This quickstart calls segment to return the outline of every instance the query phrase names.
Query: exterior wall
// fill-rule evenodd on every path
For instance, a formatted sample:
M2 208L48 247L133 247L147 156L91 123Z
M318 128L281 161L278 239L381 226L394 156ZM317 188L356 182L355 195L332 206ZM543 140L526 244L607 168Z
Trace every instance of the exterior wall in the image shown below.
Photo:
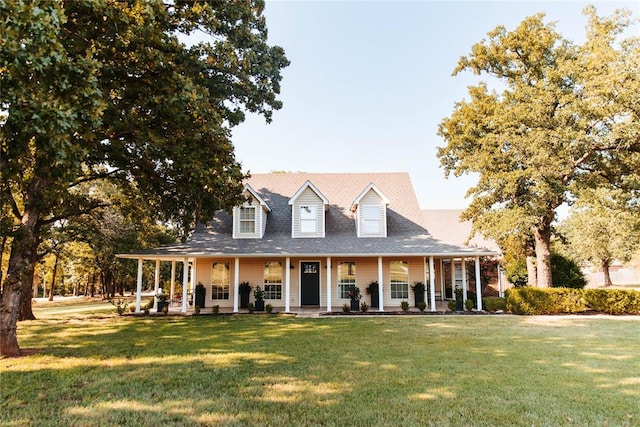
M414 293L410 286L419 281L425 283L428 290L428 275L425 279L425 274L428 268L428 257L425 264L425 257L382 257L383 287L383 302L385 309L400 307L401 301L407 301L413 307ZM205 307L211 307L217 305L227 310L233 309L234 292L235 258L207 258L197 260L196 267L196 283L201 283L206 287ZM356 286L360 288L363 301L371 306L371 297L366 294L366 287L373 281L378 281L378 258L342 257L331 257L331 289L332 309L338 312L344 303L349 304L349 299L340 299L338 293L338 279L337 274L339 262L352 261L356 263ZM254 290L257 285L264 289L264 263L268 261L281 261L283 266L282 299L274 300L266 299L264 303L273 305L276 310L281 310L285 307L286 289L286 257L274 257L272 258L240 258L239 263L239 282L248 281ZM300 307L300 281L301 269L300 262L305 261L315 261L320 263L320 307L327 307L327 280L326 255L316 257L291 258L290 281L290 309L296 309ZM390 279L390 261L407 261L409 270L409 291L408 298L391 298ZM224 262L229 263L230 291L228 300L211 299L211 270L214 262ZM436 274L436 293L439 297L440 285L442 281L440 260L436 258L434 262ZM252 293L249 301L254 301Z
M310 188L308 186L297 198L293 203L292 208L292 237L325 237L325 213L322 199ZM316 233L302 233L300 223L300 206L316 206L316 225L317 223Z
M358 237L387 237L386 211L386 207L383 200L380 197L372 188L360 201L356 212L357 222L357 229ZM363 208L366 206L377 206L379 209L380 233L376 234L366 234L365 231Z

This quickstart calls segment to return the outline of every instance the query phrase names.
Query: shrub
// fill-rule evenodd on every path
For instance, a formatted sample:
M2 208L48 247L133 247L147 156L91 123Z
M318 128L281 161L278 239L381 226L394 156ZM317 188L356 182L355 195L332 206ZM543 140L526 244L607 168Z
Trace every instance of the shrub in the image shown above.
M553 314L564 313L575 313L587 310L586 301L581 290L566 288L545 288L523 287L509 289L506 293L506 309L516 314L529 315Z
M506 311L506 303L505 298L497 297L486 297L482 299L483 305L484 310L491 312L495 312L499 310Z
M422 312L426 309L426 302L422 301L417 304L417 308Z
M126 303L124 299L118 299L114 301L113 299L109 299L108 301L113 305L116 307L117 312L120 316L124 315L124 313L128 305L128 303Z
M369 306L365 303L367 302L362 302L360 305L360 310L363 312L367 312L369 308Z
M214 305L212 308L212 312L215 316L216 315L219 313L219 305Z
M455 311L456 307L456 301L454 300L449 300L447 304L449 310L451 311Z
M271 314L273 310L273 305L271 304L266 304L265 309L268 314Z
M402 301L401 304L401 308L403 312L408 312L409 310L409 302L407 301Z
M470 299L467 299L465 302L465 307L467 311L471 311L474 307L474 301Z
M350 305L346 303L342 305L342 311L345 313L349 313L350 311Z
M593 310L600 312L611 314L636 314L640 313L640 292L629 290L601 289L591 289L585 291L585 297L587 301L587 305Z
M586 286L587 282L584 275L581 270L579 265L573 260L556 252L551 255L552 279L553 287L558 288L558 287L567 288L582 289Z
M253 313L255 310L255 306L253 302L249 302L251 303L248 303L247 308L249 312L249 313Z

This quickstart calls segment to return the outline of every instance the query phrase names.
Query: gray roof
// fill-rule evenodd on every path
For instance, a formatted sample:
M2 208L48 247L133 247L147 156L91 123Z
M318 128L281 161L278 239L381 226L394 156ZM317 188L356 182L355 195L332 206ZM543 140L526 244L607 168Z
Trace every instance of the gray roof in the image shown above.
M247 182L271 208L264 237L260 239L233 239L232 234L232 218L228 213L220 211L210 223L199 225L194 233L185 243L165 246L122 256L133 258L147 255L159 258L203 257L212 256L316 256L449 255L453 256L490 255L496 252L489 249L464 245L467 236L460 237L470 226L459 221L459 211L426 211L420 209L408 173L333 173L325 174L303 173L254 174ZM330 201L326 213L325 238L291 238L292 208L287 202L308 180ZM357 238L354 215L350 209L353 202L371 182L390 200L387 209L387 237L373 238ZM437 234L430 231L428 224L439 229ZM437 227L438 221L446 226ZM439 221L437 212L442 214Z

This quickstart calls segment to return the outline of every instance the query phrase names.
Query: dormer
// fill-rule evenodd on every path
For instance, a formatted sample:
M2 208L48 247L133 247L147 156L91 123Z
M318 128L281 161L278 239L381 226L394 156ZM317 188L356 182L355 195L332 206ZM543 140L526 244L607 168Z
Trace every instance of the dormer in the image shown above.
M325 211L328 209L329 201L310 181L306 181L303 185L291 198L288 203L292 208L292 238L312 238L325 237Z
M372 183L366 187L354 201L351 208L355 215L357 237L387 237L386 207L389 205L389 201L385 195Z
M248 200L242 205L233 208L233 238L241 239L244 238L262 238L266 229L267 215L271 211L269 207L256 191L247 183L244 188L244 193Z

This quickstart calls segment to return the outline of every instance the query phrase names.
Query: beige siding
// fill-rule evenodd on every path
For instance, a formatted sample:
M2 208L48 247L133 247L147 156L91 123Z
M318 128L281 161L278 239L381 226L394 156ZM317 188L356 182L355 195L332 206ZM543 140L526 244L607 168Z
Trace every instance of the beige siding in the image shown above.
M261 238L264 234L266 223L266 213L258 201L254 198L252 198L251 203L244 204L243 207L254 207L256 212L255 233L240 233L240 207L233 207L233 238Z
M367 193L360 201L356 212L357 222L358 237L387 237L386 211L386 207L384 202L376 192L372 189L367 192ZM377 206L379 210L380 232L376 234L367 233L365 232L364 209L367 206Z
M292 216L293 220L292 229L292 237L296 238L303 237L325 237L325 217L324 206L321 198L310 188L306 188L297 198L292 205ZM316 206L316 233L301 233L300 216L300 206Z

